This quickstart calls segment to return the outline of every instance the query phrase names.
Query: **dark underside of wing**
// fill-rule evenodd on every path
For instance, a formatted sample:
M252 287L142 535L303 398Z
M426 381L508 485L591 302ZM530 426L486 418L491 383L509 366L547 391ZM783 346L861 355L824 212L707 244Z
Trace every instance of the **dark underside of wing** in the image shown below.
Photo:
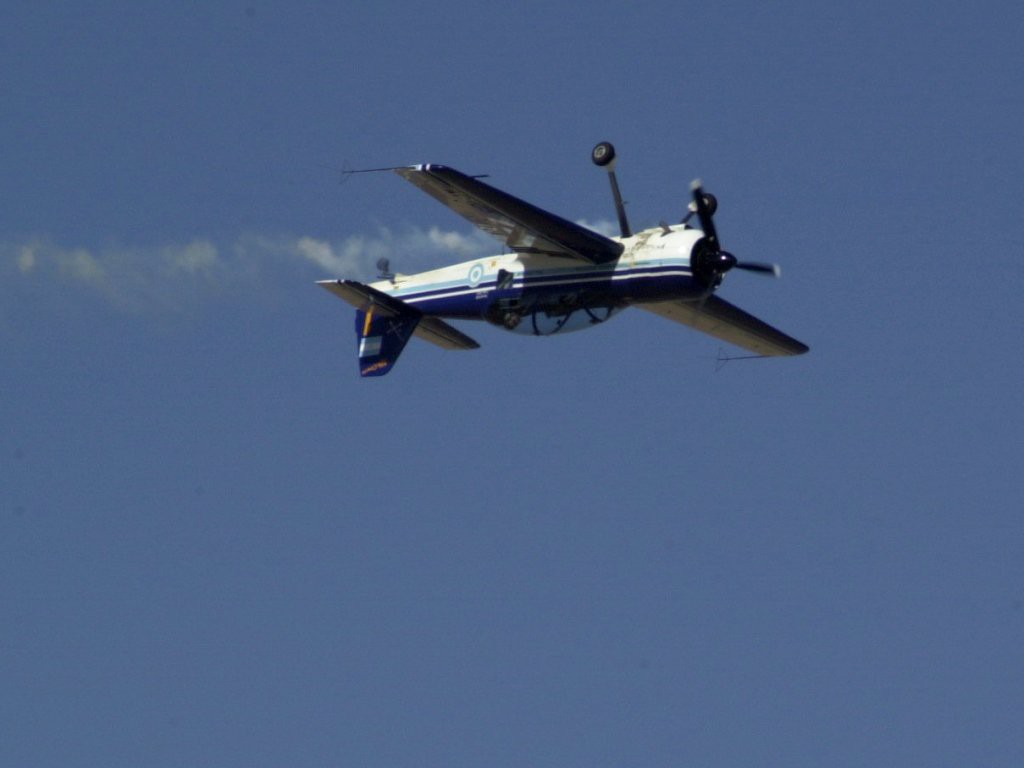
M597 264L613 261L620 256L624 248L622 244L574 223L552 214L454 169L441 165L422 165L395 169L397 173L481 229L493 235L514 251L528 253L541 253L578 259Z
M810 350L807 346L719 297L712 295L702 302L688 301L674 301L639 304L635 306L691 327L697 330L760 355L769 356L800 355Z

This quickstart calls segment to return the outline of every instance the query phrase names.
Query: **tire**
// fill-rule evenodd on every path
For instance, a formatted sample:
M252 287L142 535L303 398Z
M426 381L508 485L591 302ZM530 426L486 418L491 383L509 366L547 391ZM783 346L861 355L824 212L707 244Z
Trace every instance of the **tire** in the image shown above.
M592 160L594 164L601 167L605 167L613 163L616 157L614 146L609 142L601 142L595 146L592 152Z

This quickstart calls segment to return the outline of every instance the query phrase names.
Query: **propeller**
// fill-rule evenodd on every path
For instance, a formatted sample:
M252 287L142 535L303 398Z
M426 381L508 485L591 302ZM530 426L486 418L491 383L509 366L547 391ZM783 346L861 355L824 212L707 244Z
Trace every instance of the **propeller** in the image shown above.
M713 286L719 282L724 274L734 268L779 277L782 271L776 263L739 261L735 256L721 248L712 216L717 209L717 201L714 196L703 191L701 180L694 180L691 185L693 199L684 223L695 213L699 220L704 236L697 244L692 258L694 273Z

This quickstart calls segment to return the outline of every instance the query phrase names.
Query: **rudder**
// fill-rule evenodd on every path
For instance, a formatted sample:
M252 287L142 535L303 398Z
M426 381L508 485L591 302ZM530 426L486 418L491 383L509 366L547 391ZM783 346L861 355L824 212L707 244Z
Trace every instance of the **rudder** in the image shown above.
M391 370L421 319L421 315L390 315L384 312L376 311L377 307L372 305L365 310L357 309L355 327L357 338L360 375L363 377L384 375Z

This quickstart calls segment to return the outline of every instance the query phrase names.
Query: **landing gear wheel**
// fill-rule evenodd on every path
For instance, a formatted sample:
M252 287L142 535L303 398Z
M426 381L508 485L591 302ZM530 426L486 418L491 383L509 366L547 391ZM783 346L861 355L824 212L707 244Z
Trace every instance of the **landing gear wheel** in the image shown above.
M601 142L595 146L592 152L592 160L594 164L601 167L605 167L614 162L616 156L614 146L609 142Z

